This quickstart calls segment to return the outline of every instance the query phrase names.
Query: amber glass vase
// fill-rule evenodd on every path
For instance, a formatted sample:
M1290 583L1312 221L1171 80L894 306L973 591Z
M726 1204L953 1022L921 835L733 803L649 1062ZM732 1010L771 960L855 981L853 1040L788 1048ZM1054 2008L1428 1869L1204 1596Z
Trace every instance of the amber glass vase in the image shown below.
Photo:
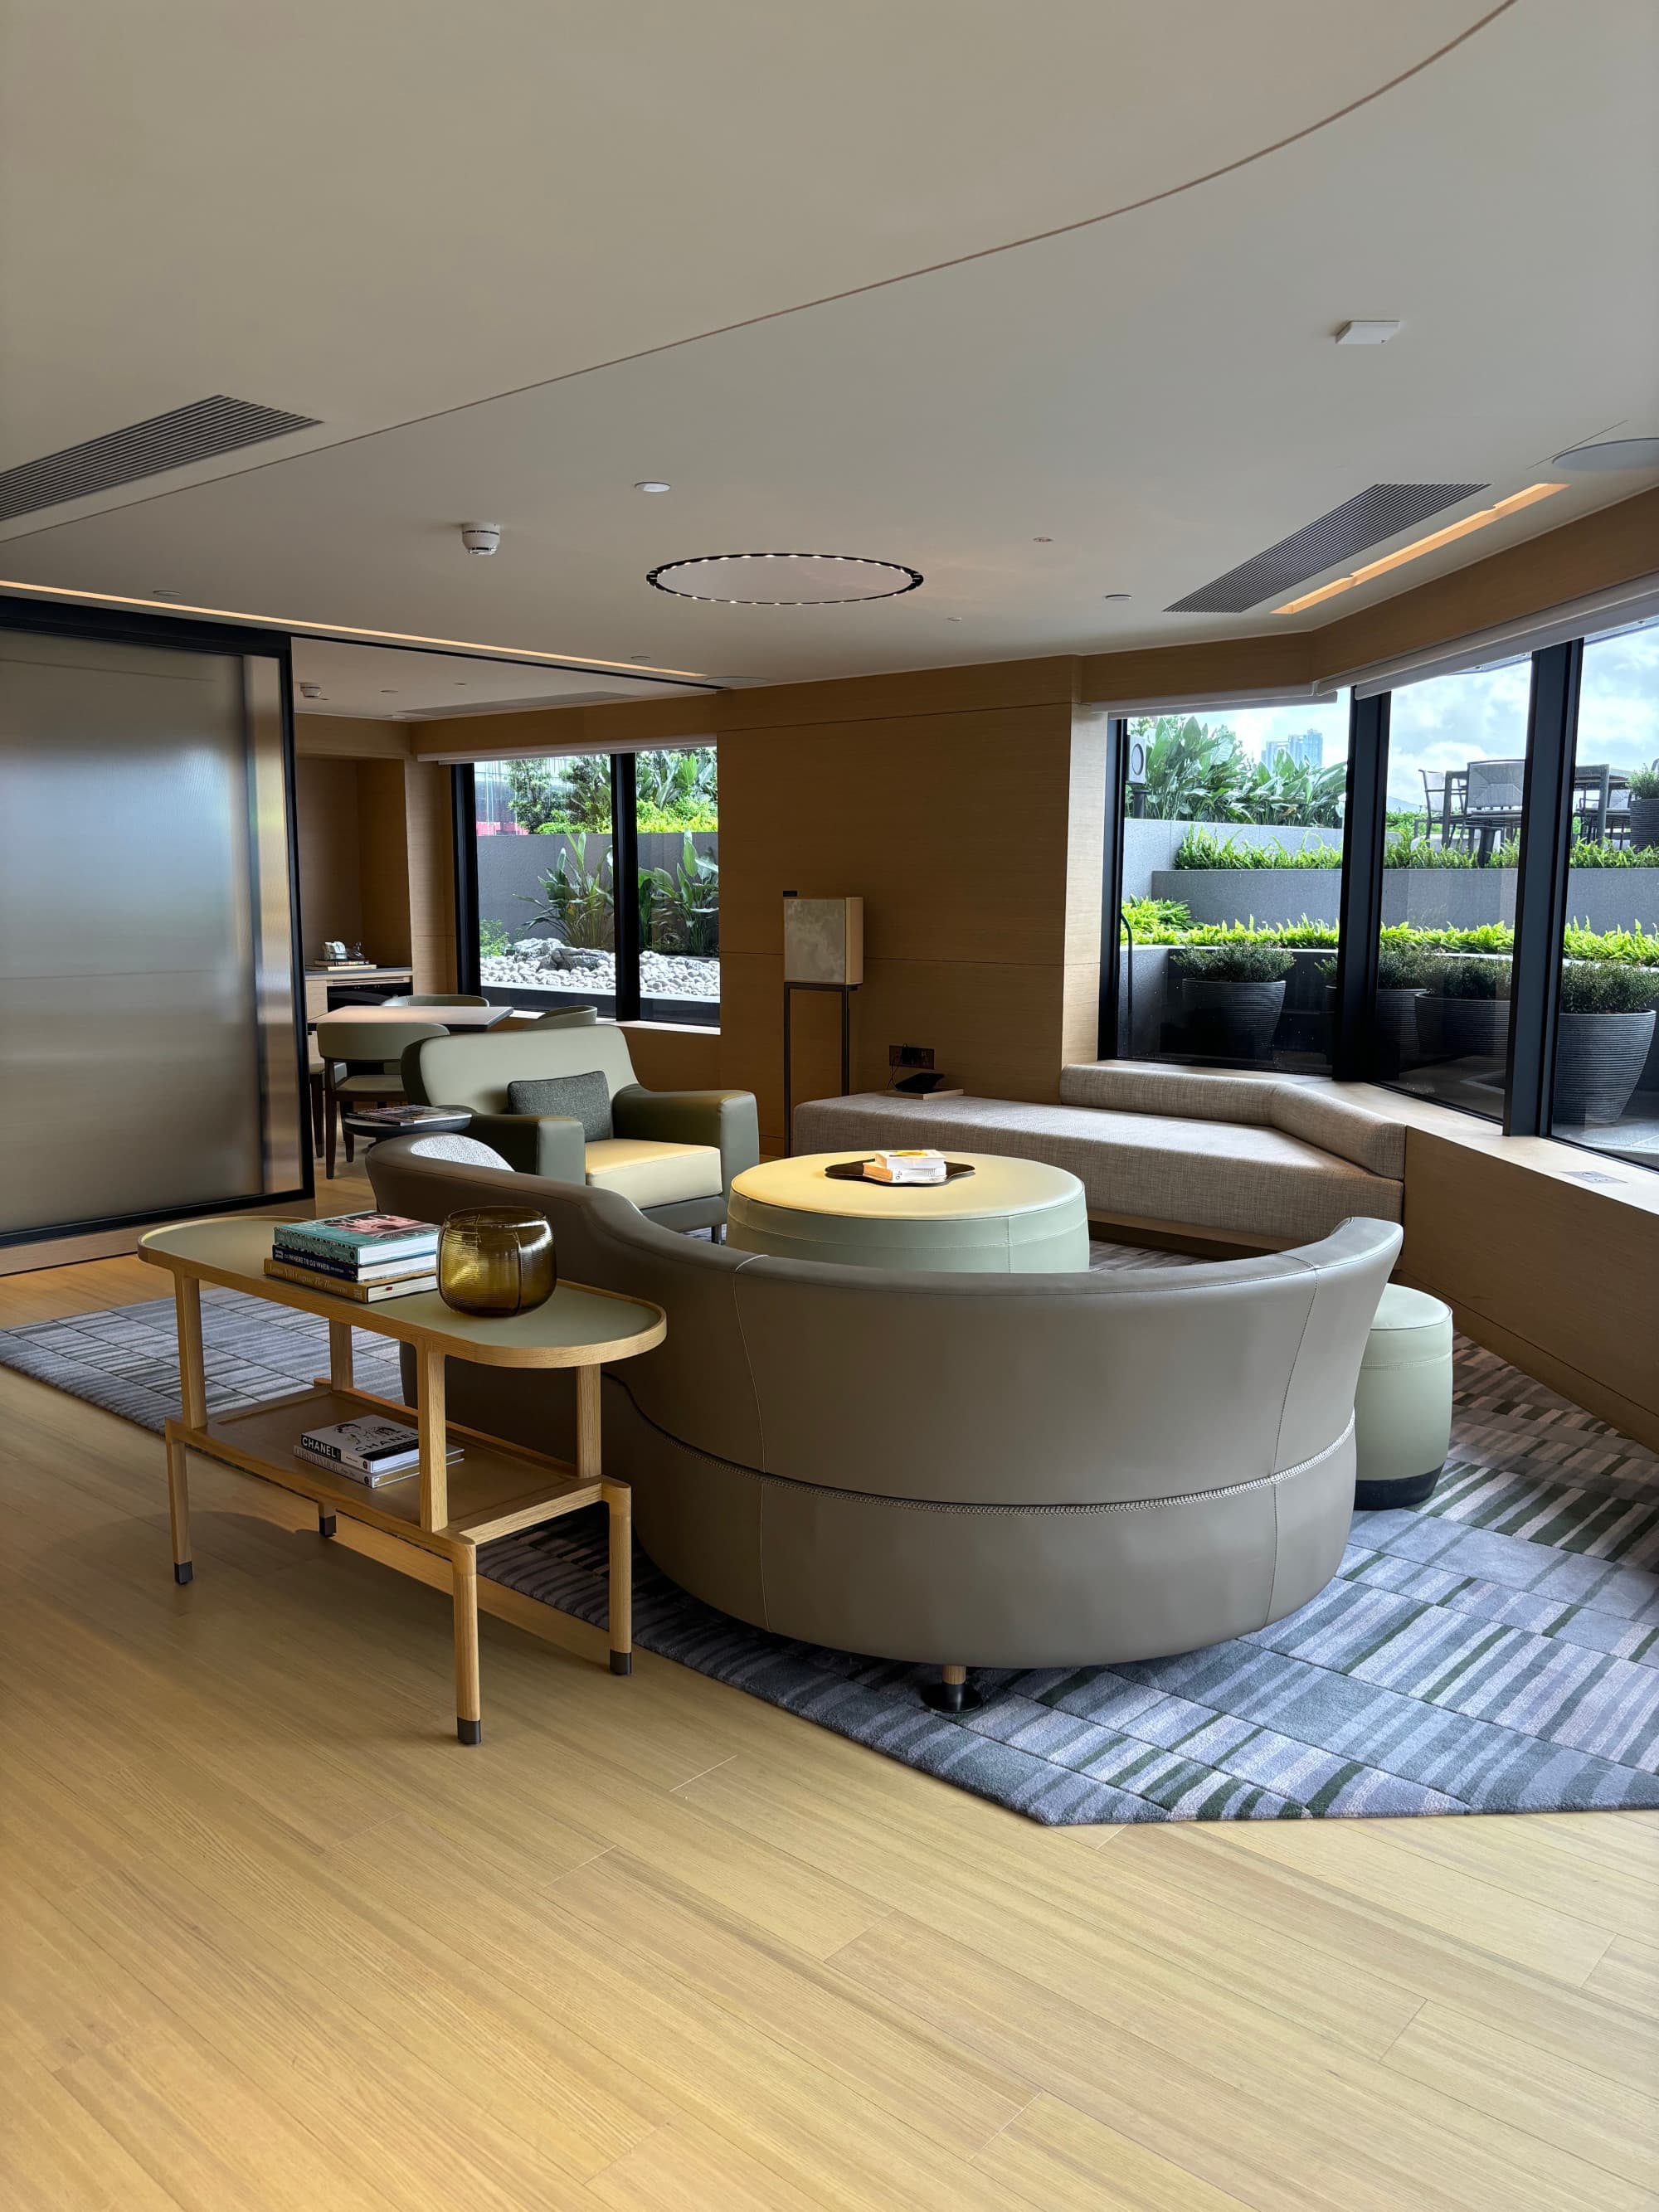
M557 1285L557 1267L552 1230L542 1215L518 1208L500 1207L451 1212L443 1223L439 1249L439 1290L445 1303L459 1312L485 1318L507 1316L540 1306Z

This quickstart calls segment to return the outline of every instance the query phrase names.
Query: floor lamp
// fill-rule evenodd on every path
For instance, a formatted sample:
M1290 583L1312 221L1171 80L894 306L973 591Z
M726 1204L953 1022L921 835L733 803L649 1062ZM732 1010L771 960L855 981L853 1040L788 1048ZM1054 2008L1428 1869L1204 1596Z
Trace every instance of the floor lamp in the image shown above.
M793 1153L792 1002L795 990L836 993L841 999L841 1096L848 1095L851 1085L850 995L863 980L863 902L861 897L804 899L791 892L784 894L783 1071L786 1157Z

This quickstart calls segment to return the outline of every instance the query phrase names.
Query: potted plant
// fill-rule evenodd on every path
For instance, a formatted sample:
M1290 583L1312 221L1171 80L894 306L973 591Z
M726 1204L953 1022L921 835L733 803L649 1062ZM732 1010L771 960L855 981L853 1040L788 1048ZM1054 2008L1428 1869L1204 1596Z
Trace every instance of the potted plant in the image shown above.
M1171 969L1178 979L1190 1050L1224 1060L1267 1060L1283 1010L1286 981L1295 963L1292 953L1277 945L1238 941L1218 945L1182 947L1171 955Z
M1659 998L1659 974L1613 962L1565 961L1561 978L1553 1108L1554 1122L1571 1126L1604 1125L1619 1121L1637 1086L1652 1045Z
M1659 759L1647 768L1632 772L1627 779L1629 803L1628 845L1636 851L1659 846Z
M1426 1059L1504 1060L1507 1054L1511 969L1507 957L1477 955L1452 957L1434 963L1415 1009L1420 1050Z
M1384 942L1379 948L1372 1034L1376 1078L1389 1081L1419 1060L1420 1052L1416 1009L1423 991L1435 981L1438 963L1421 948ZM1334 957L1320 963L1320 971L1328 981L1327 1006L1334 1012L1334 987L1338 963Z

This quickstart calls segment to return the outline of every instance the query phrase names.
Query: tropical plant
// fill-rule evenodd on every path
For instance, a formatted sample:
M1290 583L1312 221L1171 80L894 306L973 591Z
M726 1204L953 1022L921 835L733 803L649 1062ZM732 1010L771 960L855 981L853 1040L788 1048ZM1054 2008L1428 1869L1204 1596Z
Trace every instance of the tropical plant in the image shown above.
M481 957L490 957L504 956L511 950L511 938L504 925L488 918L481 917L479 926L479 950Z
M562 805L574 827L583 831L610 832L611 825L610 756L599 754L577 754L566 757L560 764L562 774Z
M706 826L692 816L714 816L717 811L717 753L713 746L686 750L647 751L636 756L636 794L642 818L647 809L665 817L662 828Z
M1232 801L1249 763L1234 731L1225 725L1207 726L1191 716L1163 716L1130 722L1130 734L1147 741L1145 812L1154 818L1183 820L1235 820L1243 818L1233 810Z
M1559 1010L1569 1014L1611 1013L1643 1013L1659 1006L1659 979L1632 967L1614 963L1568 960L1562 968Z
M1659 968L1659 927L1649 932L1638 922L1632 928L1595 933L1584 924L1570 921L1564 931L1564 952L1567 957L1637 966Z
M1626 779L1629 797L1638 799L1659 799L1659 759L1656 759L1648 768L1638 769L1631 773Z
M1346 795L1346 769L1341 763L1316 769L1280 753L1271 764L1258 762L1249 766L1235 802L1243 811L1243 817L1255 823L1286 826L1338 826L1342 822Z
M1171 956L1171 963L1182 976L1196 981L1236 982L1279 982L1288 976L1296 964L1291 952L1275 946L1256 943L1236 943L1216 946L1182 948Z
M544 758L522 758L507 761L506 767L510 809L514 821L523 831L533 833L543 829L562 813L561 782L558 762Z
M1303 848L1286 848L1279 839L1261 846L1229 834L1218 836L1202 824L1189 828L1177 849L1173 864L1176 869L1272 870L1311 868L1336 869L1341 866L1342 854L1340 846L1312 845Z
M648 921L642 909L642 940L659 951L707 957L718 948L719 866L714 854L696 853L690 832L686 833L679 861L669 869L641 871L642 881L649 879L653 901Z
M614 942L614 897L611 884L606 880L611 865L610 851L604 851L591 871L587 866L587 837L583 834L559 855L554 870L541 878L541 905L531 896L522 901L533 908L532 923L556 927L568 946L609 951Z
M1149 941L1158 941L1153 933L1186 927L1190 923L1190 909L1182 902L1147 897L1125 902L1121 909L1123 927L1120 936L1125 939L1144 939Z
M1570 854L1570 866L1575 869L1659 868L1659 848L1650 846L1640 848L1621 848L1598 842L1575 842Z

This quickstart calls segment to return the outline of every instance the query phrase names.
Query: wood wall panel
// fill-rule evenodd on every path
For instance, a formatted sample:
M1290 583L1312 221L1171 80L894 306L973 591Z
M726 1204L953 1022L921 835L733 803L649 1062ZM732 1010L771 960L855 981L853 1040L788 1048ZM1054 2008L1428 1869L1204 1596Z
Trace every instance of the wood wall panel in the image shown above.
M304 713L295 717L295 748L298 757L326 756L346 757L410 757L411 750L410 726L390 720Z
M407 829L404 803L405 763L392 760L359 763L359 837L364 949L368 957L389 964L407 964L411 959Z
M305 756L296 761L295 785L301 944L307 962L317 961L325 939L354 944L362 933L357 769L355 759Z
M787 890L805 896L863 896L867 949L885 957L957 961L1045 961L1061 957L1068 814L1072 708L1053 706L732 733L720 739L721 944L738 952L773 952L781 946L781 899Z
M407 896L415 991L451 992L455 988L456 951L450 769L433 764L410 762L402 768L407 854Z
M1655 1449L1659 1449L1659 1212L1486 1147L1413 1127L1407 1130L1406 1235L1401 1273L1452 1303L1468 1333ZM1600 1170L1643 1182L1643 1171L1610 1160Z
M720 1030L644 1021L623 1024L633 1065L641 1085L651 1090L704 1090L722 1087Z

